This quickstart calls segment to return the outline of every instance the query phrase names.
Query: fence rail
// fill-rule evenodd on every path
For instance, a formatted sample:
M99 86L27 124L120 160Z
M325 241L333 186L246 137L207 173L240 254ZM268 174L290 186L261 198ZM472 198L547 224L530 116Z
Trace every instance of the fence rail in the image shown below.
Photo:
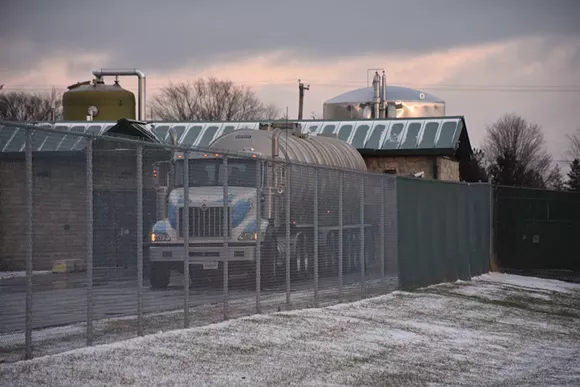
M16 124L0 123L0 202L0 271L0 361L12 361L87 345L94 345L162 331L211 323L250 314L329 305L445 281L468 278L489 271L491 228L491 186L428 181L231 154L207 157L204 150L178 148L118 137L84 135ZM175 150L188 152L165 173L159 164L172 159ZM16 135L24 139L21 147L14 144ZM55 151L66 141L69 151Z

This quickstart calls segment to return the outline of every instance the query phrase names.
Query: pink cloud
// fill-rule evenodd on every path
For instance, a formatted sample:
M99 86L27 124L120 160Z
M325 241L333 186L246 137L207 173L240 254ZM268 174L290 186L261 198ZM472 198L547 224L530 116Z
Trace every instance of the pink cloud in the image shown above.
M510 93L503 91L486 92L437 89L430 90L426 85L552 85L557 84L580 85L580 67L574 60L580 57L580 41L572 39L557 39L553 37L531 37L470 47L464 47L416 56L381 55L332 57L325 60L298 56L291 51L281 50L266 53L242 60L231 59L208 66L196 66L195 58L170 73L143 70L147 73L149 98L169 81L180 82L203 76L215 76L251 86L263 100L276 104L283 109L288 105L290 117L296 117L298 94L298 78L311 85L305 99L305 116L314 110L320 117L324 101L348 90L366 86L366 68L382 67L386 69L389 83L424 89L446 100L448 114L465 115L473 144L480 147L486 126L505 112L515 112L543 126L552 152L558 157L563 154L565 143L564 134L573 131L577 125L575 94L530 92ZM61 53L43 60L26 72L7 79L5 88L10 89L12 84L28 88L47 88L52 85L63 87L78 81L91 79L91 70L102 67L115 67L114 59L106 53ZM121 80L124 87L136 92L136 80L130 78Z

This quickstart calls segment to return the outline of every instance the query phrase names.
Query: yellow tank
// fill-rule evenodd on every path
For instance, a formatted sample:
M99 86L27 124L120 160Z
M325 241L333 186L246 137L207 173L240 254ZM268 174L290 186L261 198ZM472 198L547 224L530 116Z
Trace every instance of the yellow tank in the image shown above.
M63 94L63 119L66 121L86 121L88 116L92 114L94 121L116 121L122 118L131 119L135 119L136 111L136 104L135 95L131 92L121 87L117 81L112 85L106 85L104 82L95 80L75 84L68 87L68 91Z

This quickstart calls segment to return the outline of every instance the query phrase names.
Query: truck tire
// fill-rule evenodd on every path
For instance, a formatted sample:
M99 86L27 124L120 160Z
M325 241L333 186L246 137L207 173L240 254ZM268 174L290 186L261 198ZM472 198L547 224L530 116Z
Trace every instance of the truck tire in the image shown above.
M261 249L261 253L260 280L262 287L267 286L273 285L276 281L276 272L274 266L276 262L277 250L277 244L275 238L272 236L268 236L262 245Z
M150 264L149 275L150 285L152 289L166 289L169 283L170 279L170 264L165 262L151 262Z

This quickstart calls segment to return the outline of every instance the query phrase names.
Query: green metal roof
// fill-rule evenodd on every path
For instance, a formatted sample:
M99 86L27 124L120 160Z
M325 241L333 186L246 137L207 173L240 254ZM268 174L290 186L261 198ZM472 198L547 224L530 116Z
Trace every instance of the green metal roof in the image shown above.
M388 155L418 154L453 155L462 142L462 147L471 149L464 118L460 116L447 116L449 117L417 118L337 120L288 120L302 124L302 132L314 135L323 134L333 134L353 145L363 154ZM271 123L277 121L255 121L233 122L226 121L192 122L167 122L151 122L138 126L144 127L162 142L169 143L169 128L176 130L179 145L191 147L206 147L219 136L238 129L259 129L260 123ZM34 151L78 151L84 148L86 141L73 134L82 133L103 135L115 126L118 122L90 122L82 121L72 122L37 122L33 125L62 131L62 134L37 132L33 137ZM0 152L20 152L24 150L25 134L24 129L19 129L16 124L0 123Z

